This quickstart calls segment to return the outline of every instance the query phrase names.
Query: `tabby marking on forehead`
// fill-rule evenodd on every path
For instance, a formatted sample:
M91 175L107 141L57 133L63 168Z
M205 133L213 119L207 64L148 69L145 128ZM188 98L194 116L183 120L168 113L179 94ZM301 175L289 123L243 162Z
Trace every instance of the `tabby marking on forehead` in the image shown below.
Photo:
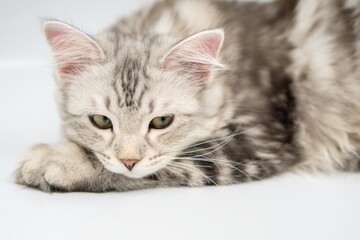
M121 64L118 63L115 68L112 86L115 90L118 96L118 100L121 107L132 107L137 108L142 105L141 101L145 93L147 86L147 81L149 80L149 76L147 71L147 67L144 62L130 57L126 57Z

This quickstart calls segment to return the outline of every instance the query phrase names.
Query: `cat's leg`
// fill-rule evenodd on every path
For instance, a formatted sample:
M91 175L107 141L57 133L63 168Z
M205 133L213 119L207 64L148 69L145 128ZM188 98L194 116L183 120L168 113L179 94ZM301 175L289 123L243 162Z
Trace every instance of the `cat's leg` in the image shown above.
M68 142L53 144L39 144L32 147L24 154L13 175L17 183L36 188L47 192L56 191L86 191L93 192L116 191L124 191L145 188L156 187L160 185L158 180L154 179L130 179L122 175L112 173L103 168L102 164L87 154L85 150L74 143Z

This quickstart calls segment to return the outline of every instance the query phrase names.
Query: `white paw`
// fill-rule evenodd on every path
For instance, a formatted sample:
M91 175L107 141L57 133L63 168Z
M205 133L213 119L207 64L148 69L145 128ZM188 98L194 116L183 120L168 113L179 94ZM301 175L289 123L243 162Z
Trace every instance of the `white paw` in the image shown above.
M74 164L79 156L73 156L63 152L59 151L59 148L45 144L39 144L32 147L24 154L13 175L17 183L36 188L47 192L58 191L70 191L76 188L76 184L81 181L83 176L80 170L77 174L77 166ZM71 145L69 145L71 151L73 150ZM60 150L64 149L62 146Z

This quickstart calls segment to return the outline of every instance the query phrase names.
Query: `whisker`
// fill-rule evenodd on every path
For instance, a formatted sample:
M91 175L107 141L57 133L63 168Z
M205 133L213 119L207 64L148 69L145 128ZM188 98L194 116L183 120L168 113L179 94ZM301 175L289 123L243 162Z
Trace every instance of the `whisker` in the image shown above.
M242 163L232 161L229 163L219 160L218 160L207 158L209 160L214 160L219 162L219 161L223 164L232 168L238 171L244 175L250 180L248 181L252 181L252 178L244 171L236 167L236 165L240 165L245 166L247 165ZM231 164L232 162L233 164L233 165Z
M211 162L216 163L214 162L223 163L231 163L235 165L241 165L245 166L247 164L245 164L238 162L230 160L224 159L211 159L207 157L203 158L199 158L194 156L195 157L178 157L173 159L177 160L175 159L184 160L191 160L198 161Z
M214 149L204 154L198 155L201 156L205 156L210 154L216 151L217 151L226 145L234 136L234 134L231 134L231 135ZM233 132L237 131L238 127L237 129Z
M184 154L188 154L197 152L204 151L206 150L215 148L225 143L225 141L227 145L228 141L228 138L230 137L225 137L227 138L223 141L213 146L212 146L205 148L197 149L190 151L185 151L181 153ZM236 134L237 135L243 134L243 132Z
M165 152L168 153L177 153L178 151L182 151L181 154L188 154L206 150L210 149L215 148L225 143L225 145L235 136L243 134L252 129L253 128L250 128L240 132L236 132L239 130L239 125L234 131L233 133L227 136L219 137L219 138L206 141L191 145L187 146L185 149L185 150L193 147L205 144L211 142L215 142L220 140L224 140L223 141L213 146L207 147L208 148L197 149L190 151L184 151L184 149L180 149L173 151Z
M200 170L189 164L177 162L176 162L172 164L174 165L172 166L174 166L185 169L186 170L191 171L191 172L199 174L205 178L209 181L213 183L214 185L218 186L212 179L207 176ZM190 168L190 166L192 168L192 172Z
M163 182L163 181L160 175L156 172L154 174L158 179L161 185Z
M187 146L187 148L190 148L195 147L201 145L203 145L209 143L214 142L225 139L229 136L224 136L222 137L221 137L213 139L207 141L199 142L199 143ZM241 134L240 132L239 134Z
M188 146L185 148L190 148L205 144L210 142L214 142L224 139L226 139L237 131L238 128L234 130L234 132L226 136L223 136L218 138L214 138L210 140L199 142ZM239 132L235 134L235 136L243 133L241 132ZM180 150L184 150L183 148L181 149L177 149Z
M232 161L224 160L211 159L207 158L208 159L194 158L183 158L183 160L189 160L210 162L215 163L213 164L220 163L224 165L234 169L238 171L248 178L250 180L248 181L253 181L252 179L247 173L240 169L235 166L234 166L235 164L239 165L247 166L244 164ZM234 164L233 166L231 163L235 163ZM219 168L218 164L217 167Z
M191 182L185 175L180 172L177 171L172 168L174 166L170 165L166 167L168 168L167 169L172 172L175 174L173 175L179 175L183 177L184 179L185 177L185 179L192 188L193 184L192 186ZM177 169L175 165L174 168L175 168Z

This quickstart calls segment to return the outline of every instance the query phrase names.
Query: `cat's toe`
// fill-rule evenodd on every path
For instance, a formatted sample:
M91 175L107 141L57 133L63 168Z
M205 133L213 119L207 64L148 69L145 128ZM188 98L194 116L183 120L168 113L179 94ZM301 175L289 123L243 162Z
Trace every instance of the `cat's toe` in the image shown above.
M13 173L13 177L15 182L19 184L38 189L47 192L59 191L63 191L62 183L61 178L63 174L62 171L65 168L59 165L62 165L52 160L51 159L52 155L50 154L49 149L47 145L41 144L42 145L37 145L29 149L25 154Z
M19 173L19 178L16 179L17 183L19 183L26 186L39 189L46 192L51 192L51 186L46 180L44 176L44 169L39 168L39 166L35 166L30 162L25 162L21 170L21 177Z

